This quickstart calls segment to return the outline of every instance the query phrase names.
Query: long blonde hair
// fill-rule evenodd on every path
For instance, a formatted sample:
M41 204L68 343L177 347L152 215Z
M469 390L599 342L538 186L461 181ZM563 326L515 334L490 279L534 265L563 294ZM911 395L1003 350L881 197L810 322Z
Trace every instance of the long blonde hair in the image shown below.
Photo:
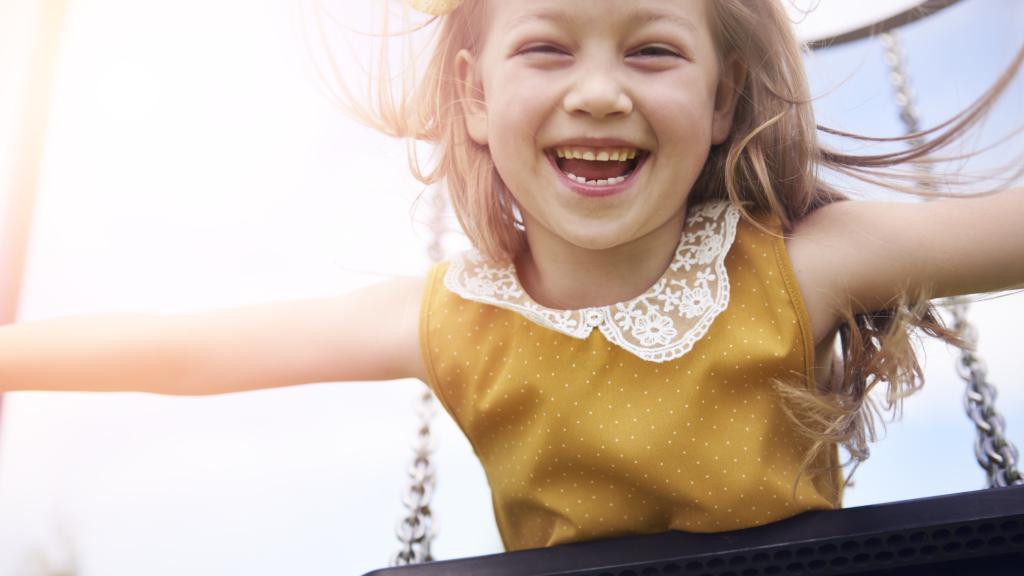
M690 203L726 198L753 222L755 213L775 215L786 233L811 212L847 197L823 181L819 172L826 170L911 193L921 193L907 177L887 171L893 167L932 162L932 154L962 140L964 134L979 123L1020 68L1024 51L985 94L960 114L931 130L896 138L871 138L817 126L803 63L803 54L785 10L777 0L716 0L709 2L711 26L720 59L737 58L747 70L729 138L713 148L689 198ZM462 120L454 67L456 53L463 48L478 56L483 44L485 1L466 0L457 10L440 19L432 57L411 90L393 91L385 46L377 73L377 99L370 107L354 98L344 104L358 119L393 136L432 143L438 152L432 164L424 170L411 146L409 160L414 176L424 183L445 185L460 223L476 248L493 259L511 262L526 246L522 225L516 221L514 201L496 171L486 148L471 141ZM837 443L846 448L855 464L868 457L868 442L875 439L875 422L884 415L868 394L877 384L886 384L885 409L895 418L901 412L901 400L921 387L923 375L911 341L915 330L959 345L958 336L944 327L923 291L909 291L886 309L868 313L848 312L840 328L841 367L825 382L815 384L811 379L774 383L795 423L812 441L801 471L816 474L833 470L812 467L823 450ZM908 146L897 152L859 156L829 149L818 142L818 131L856 140L906 142Z
M896 173L887 170L897 166L937 164L943 160L929 156L957 143L982 120L1019 70L1024 54L1022 49L1011 65L977 101L949 121L924 132L891 138L872 138L816 125L800 50L784 10L778 2L746 2L742 0L717 0L711 2L713 27L720 50L748 64L747 81L739 100L730 139L712 151L690 198L696 201L722 197L740 207L775 214L786 232L813 211L847 197L823 181L820 173L826 170L906 193L925 195L949 182L943 176L929 176L913 170ZM923 374L914 349L913 335L918 332L963 346L957 334L946 328L928 298L927 287L910 287L885 309L855 314L849 305L839 328L841 365L825 382L780 381L775 383L795 424L813 441L801 468L812 473L829 472L827 468L811 469L821 451L834 443L844 446L854 463L845 482L869 454L869 442L876 440L876 425L888 413L893 421L901 414L902 400L922 387ZM817 130L856 141L885 141L906 143L900 151L869 155L848 154L832 150L818 142ZM869 394L879 384L886 385L883 408L878 406Z

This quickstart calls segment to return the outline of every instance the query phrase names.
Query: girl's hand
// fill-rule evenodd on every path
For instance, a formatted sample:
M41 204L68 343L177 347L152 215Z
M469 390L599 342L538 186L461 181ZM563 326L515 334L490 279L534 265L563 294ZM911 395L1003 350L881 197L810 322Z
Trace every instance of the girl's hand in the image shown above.
M1024 281L1024 189L1012 189L995 194L908 204L847 201L829 205L813 213L797 225L787 244L792 264L807 306L816 342L820 342L835 331L844 308L851 305L855 313L880 309L895 301L903 290L924 290L931 298L1001 290L1020 286Z
M0 390L135 391L169 394L204 395L317 382L357 380L381 380L424 376L417 334L422 279L400 278L338 297L274 303L176 316L126 314L74 317L0 327Z

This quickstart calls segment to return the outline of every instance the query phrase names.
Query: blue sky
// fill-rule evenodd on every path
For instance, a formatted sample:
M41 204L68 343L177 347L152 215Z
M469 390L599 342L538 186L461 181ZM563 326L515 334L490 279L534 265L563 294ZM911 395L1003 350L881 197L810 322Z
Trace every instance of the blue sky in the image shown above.
M904 422L889 427L888 438L874 447L872 457L856 475L857 486L848 493L846 506L981 488L984 481L972 455L973 430L961 412L963 384L954 376L952 360L944 347L929 345L926 350L927 384L921 395L906 401ZM1024 28L1024 4L1011 0L969 0L907 26L899 32L915 104L924 128L947 119L977 98L1002 72L1021 45ZM807 62L813 93L822 97L815 103L820 124L873 136L886 136L902 134L897 108L889 86L883 48L875 38L817 51ZM1009 435L1019 447L1024 439L1024 368L1014 348L1024 316L1024 295L1016 294L976 303L973 315L981 332L980 353L990 364L990 379L1001 388L997 406L1007 418ZM968 140L968 146L983 145L1024 125L1024 83L1018 78L986 121L981 137ZM1024 145L1019 137L964 166L965 172L1015 161L1019 164Z

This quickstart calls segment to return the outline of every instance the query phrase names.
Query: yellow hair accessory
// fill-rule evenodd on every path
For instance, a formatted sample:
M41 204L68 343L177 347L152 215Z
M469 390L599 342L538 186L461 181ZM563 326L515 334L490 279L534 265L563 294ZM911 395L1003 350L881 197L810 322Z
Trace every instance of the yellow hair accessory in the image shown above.
M462 2L462 0L409 0L409 3L413 9L430 15L437 16L446 15L455 10Z

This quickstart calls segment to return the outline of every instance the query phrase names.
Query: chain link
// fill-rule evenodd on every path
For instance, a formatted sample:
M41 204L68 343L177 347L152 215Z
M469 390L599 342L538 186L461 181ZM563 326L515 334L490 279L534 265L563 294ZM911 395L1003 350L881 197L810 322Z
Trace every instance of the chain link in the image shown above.
M1024 484L1024 479L1017 468L1018 452L1015 446L1007 440L1005 433L1005 420L995 409L996 389L988 382L986 364L974 352L978 338L976 329L967 320L968 304L963 299L951 298L948 306L955 326L969 346L962 350L957 365L957 372L967 385L964 401L966 413L976 427L975 455L980 466L987 471L988 487L999 487L1011 485Z
M409 484L401 499L405 512L396 527L396 535L401 547L391 559L390 566L401 566L432 561L431 546L437 532L431 507L436 481L435 471L432 458L435 447L430 425L436 413L436 401L430 388L425 388L417 401L416 409L418 428L413 444L414 458L408 470ZM429 221L430 239L427 249L430 258L434 263L444 258L443 242L445 233L445 198L441 190L434 190L431 199Z
M996 390L987 380L987 372L985 362L974 353L978 339L977 329L968 321L969 304L962 298L950 298L943 303L952 315L953 325L967 344L960 352L957 364L957 373L967 386L964 398L965 412L976 427L975 455L980 466L987 472L989 488L1024 484L1024 479L1017 468L1018 456L1017 448L1005 437L1005 421L995 408ZM878 36L885 49L885 58L890 70L889 78L895 93L895 97L900 109L900 117L908 134L918 133L920 129L920 121L914 106L899 40L895 32L889 31ZM908 143L914 147L923 143L923 139L917 136ZM924 173L929 173L930 165L918 164L916 168Z

